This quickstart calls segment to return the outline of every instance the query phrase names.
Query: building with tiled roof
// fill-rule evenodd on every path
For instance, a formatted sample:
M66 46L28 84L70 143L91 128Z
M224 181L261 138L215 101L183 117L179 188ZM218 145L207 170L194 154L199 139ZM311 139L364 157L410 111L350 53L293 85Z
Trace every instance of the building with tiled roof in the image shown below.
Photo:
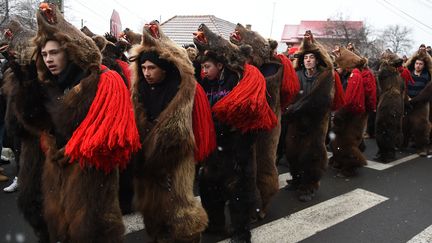
M216 17L213 15L177 15L160 24L164 33L172 40L176 43L180 45L193 44L193 33L197 31L199 25L203 23L209 27L209 29L216 33L221 35L224 39L229 39L230 34L234 31L236 24L230 22Z
M361 30L364 26L362 21L339 21L328 20L324 21L301 21L299 25L285 25L284 28L281 39L281 41L294 47L299 46L304 34L306 30L311 30L315 38L319 40L329 39L333 39L337 38L337 33L334 33L336 28L343 25L348 31L352 30L357 31Z

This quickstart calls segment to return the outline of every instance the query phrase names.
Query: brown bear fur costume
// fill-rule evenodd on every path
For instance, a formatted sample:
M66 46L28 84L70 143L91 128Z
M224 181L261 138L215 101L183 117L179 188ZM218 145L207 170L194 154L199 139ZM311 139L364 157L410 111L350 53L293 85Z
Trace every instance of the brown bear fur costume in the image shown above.
M281 131L281 87L284 76L284 72L288 72L288 70L284 70L281 60L275 56L270 41L263 38L259 33L247 29L240 24L237 24L235 31L230 37L230 41L238 46L247 45L252 46L252 52L249 58L252 62L249 62L261 70L266 79L266 88L268 93L267 100L271 108L278 118L278 125L270 131L261 131L257 133L255 149L255 165L256 181L259 200L261 205L257 205L259 210L258 216L262 218L265 215L272 197L279 191L278 171L276 165L277 149ZM292 82L298 82L297 76L294 73Z
M23 165L22 173L31 173L26 177L20 177L22 188L28 188L30 183L38 185L38 176L34 181L28 176L34 173L41 174L42 198L43 202L41 210L49 235L49 240L44 237L39 237L42 242L122 242L124 229L117 197L118 185L118 171L114 168L110 171L103 171L91 166L81 166L76 162L70 163L69 158L65 156L65 145L86 116L97 92L99 82L101 57L99 51L92 40L84 35L64 20L58 9L54 5L42 4L37 14L38 26L38 32L33 41L36 47L35 53L38 77L33 77L25 82L13 82L11 89L11 95L17 115L18 120L22 125L33 136L23 142L23 158L34 157ZM81 68L88 76L79 80L79 84L66 92L57 88L41 56L41 49L48 40L57 40L64 49L70 61ZM39 202L37 189L33 192L26 190L32 198L23 198L20 204L27 204L32 200ZM121 82L121 78L117 76L111 82ZM21 80L17 71L14 78ZM33 172L32 168L43 166ZM41 156L41 147L44 153Z
M6 95L7 101L7 106L5 118L5 122L8 130L14 126L14 136L21 138L21 152L19 160L21 161L18 177L19 188L17 201L18 207L27 221L33 229L40 242L49 242L49 237L47 224L43 216L43 200L41 183L45 157L39 145L40 143L39 138L31 127L23 128L24 120L33 119L39 122L38 126L43 128L43 124L49 124L48 115L45 110L35 104L42 104L42 97L35 95L40 93L40 87L37 82L37 73L35 63L19 64L15 62L10 62L10 68L5 71L4 84L1 91ZM26 90L33 92L22 92L25 90L20 86L28 87Z
M390 52L385 52L382 57L378 75L379 99L377 109L375 124L375 136L377 144L379 150L377 154L376 159L383 162L388 162L395 159L395 150L401 146L403 138L402 131L402 120L404 112L405 87L405 83L397 68L402 65L403 60L396 55Z
M334 95L334 86L335 82L333 69L333 65L331 59L323 47L313 39L312 33L307 32L303 41L297 54L297 58L294 63L295 70L301 70L303 66L303 58L306 53L314 53L319 62L318 69L320 73L314 82L313 87L310 93L305 95L300 92L295 102L287 108L286 112L289 120L286 137L286 155L290 168L290 172L293 178L289 183L289 188L297 190L300 201L307 201L311 200L315 192L319 187L320 180L327 167L327 153L325 145L325 140L329 122L330 112Z
M413 140L416 147L417 152L423 156L424 156L428 153L429 141L431 130L431 125L429 119L430 109L430 105L432 94L432 83L430 79L426 86L418 95L410 99L409 103L412 108L407 113L403 120L403 130L404 138L403 147L407 147L411 138ZM430 77L432 77L432 59L426 51L420 50L410 58L408 60L405 64L409 71L413 73L415 61L418 59L423 60L425 65L424 67L428 72Z
M193 195L193 186L195 174L194 151L195 145L192 124L192 119L195 91L197 83L194 77L194 70L185 50L168 41L161 40L151 35L146 26L143 31L143 41L132 49L131 61L132 81L132 97L134 105L135 114L143 149L137 155L135 161L135 191L134 206L143 216L146 229L149 235L157 242L200 242L200 233L206 229L208 221L207 213ZM174 97L160 114L157 119L152 122L148 120L139 87L141 82L147 82L140 79L141 67L139 63L139 57L142 52L156 51L164 59L172 63L180 72L180 85Z
M215 102L212 107L216 126L218 149L204 162L199 175L199 188L202 202L209 216L209 231L214 233L223 232L226 224L224 210L227 201L230 216L233 235L232 242L250 242L251 235L250 231L251 213L256 207L256 181L255 144L257 131L271 131L277 124L277 117L271 109L267 102L266 91L266 79L256 67L246 63L246 58L250 56L251 47L237 46L210 30L205 24L201 24L195 34L194 42L199 52L198 60L202 63L209 62L223 65L219 78L224 82L217 82L206 77L201 81L209 99ZM224 95L219 95L213 100L213 88L217 88Z
M9 44L9 49L13 54L15 58L21 61L26 61L28 62L33 50L31 43L31 39L36 33L35 31L27 28L22 25L17 21L11 19L7 25L6 24L5 37L6 43Z
M128 28L127 28L122 32L121 37L126 39L131 45L135 45L140 44L142 39L142 35L138 33L133 32L133 31Z
M354 112L351 106L353 105L350 101L350 97L345 97L347 102L344 107L335 112L333 120L333 131L336 137L331 142L331 146L333 154L329 162L332 166L340 171L340 176L351 176L355 175L357 169L367 164L365 156L361 152L359 147L362 142L364 129L367 123L368 114L365 108L362 112ZM338 66L344 69L352 69L357 68L355 73L352 73L348 80L347 94L350 95L348 91L355 89L351 86L356 84L355 82L360 82L359 86L364 86L364 82L362 75L359 71L360 70L366 69L366 59L362 58L350 51L342 47L334 53L338 53L335 61ZM366 107L367 92L366 93L362 88L355 91L363 90L361 94L363 100L361 106ZM359 80L354 81L353 75L358 75ZM375 79L373 79L374 91L376 88L375 83ZM376 95L375 90L372 95Z

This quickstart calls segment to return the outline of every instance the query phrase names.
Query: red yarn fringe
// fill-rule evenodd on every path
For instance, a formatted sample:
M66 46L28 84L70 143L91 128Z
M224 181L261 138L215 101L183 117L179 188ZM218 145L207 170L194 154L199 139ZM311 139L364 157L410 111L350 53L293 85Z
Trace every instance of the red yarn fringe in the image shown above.
M345 101L343 87L340 78L339 74L335 71L334 72L335 82L334 86L335 88L335 92L333 100L332 109L332 111L335 111L341 108L345 105Z
M358 69L354 69L351 73L350 77L349 77L345 94L345 99L346 103L345 108L349 111L356 114L360 114L365 112L365 93L361 74L359 70Z
M128 63L123 61L119 59L116 59L117 64L118 63L122 70L124 75L125 75L127 83L127 88L130 89L131 85L131 73L129 68L129 64Z
M361 73L362 78L364 87L365 95L365 102L366 110L369 111L376 111L377 100L376 89L376 81L375 77L372 72L368 68L364 68Z
M280 99L281 103L281 108L282 110L286 108L289 104L293 102L299 92L300 88L300 83L296 74L296 72L292 65L290 60L284 55L283 54L279 54L275 56L278 57L281 61L283 65L283 79L281 85Z
M118 167L125 168L130 159L131 153L138 151L141 147L139 136L134 117L132 105L129 92L126 88L122 79L118 73L110 70L106 71L106 67L102 65L101 69L106 72L101 73L96 95L85 118L73 134L66 146L66 150L65 154L70 157L70 162L78 161L81 167L94 167L107 173Z
M277 122L277 118L276 116L269 106L266 97L266 82L264 77L257 68L245 63L243 77L238 84L228 95L224 97L215 104L212 109L217 119L240 130L242 132L246 132L254 130L270 130L276 126Z
M398 70L401 76L404 80L405 81L405 85L408 86L409 84L413 85L415 82L411 75L410 71L405 67L401 66L397 68L399 69Z
M194 99L193 116L193 128L195 140L195 161L198 162L203 161L216 147L216 137L215 130L212 117L210 105L206 95L201 85L197 83L196 86L196 91Z

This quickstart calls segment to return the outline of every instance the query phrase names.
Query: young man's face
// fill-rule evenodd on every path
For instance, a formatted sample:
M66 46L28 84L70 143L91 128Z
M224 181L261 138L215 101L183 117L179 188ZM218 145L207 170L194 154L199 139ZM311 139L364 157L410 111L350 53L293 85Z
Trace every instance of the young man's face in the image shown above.
M317 62L317 60L314 54L312 53L308 53L310 54L305 54L303 60L304 58L304 64L306 69L312 69L316 68Z
M161 82L165 79L166 73L166 71L162 69L158 66L152 62L148 60L146 60L141 66L142 72L148 84L156 84Z
M421 60L416 60L414 68L416 71L417 72L422 72L422 71L424 68L424 62Z
M210 80L215 80L219 78L221 70L223 69L223 64L219 63L215 63L211 61L206 61L202 63L202 70L206 78Z
M60 43L56 41L51 40L46 42L45 46L42 48L41 53L44 62L47 67L53 76L54 75L59 75L65 68L67 64L67 60L65 51L64 50L60 48Z

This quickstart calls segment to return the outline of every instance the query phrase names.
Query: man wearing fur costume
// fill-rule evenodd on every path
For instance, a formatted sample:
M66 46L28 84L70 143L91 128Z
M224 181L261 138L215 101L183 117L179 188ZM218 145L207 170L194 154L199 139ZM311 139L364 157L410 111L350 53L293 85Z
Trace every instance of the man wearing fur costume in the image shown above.
M431 128L429 120L430 107L430 103L432 95L432 84L431 80L432 70L432 59L426 50L418 50L418 52L411 57L405 64L405 65L411 73L414 82L408 84L407 89L408 100L410 109L408 111L403 123L404 137L404 146L407 146L410 139L412 138L416 147L417 153L422 156L426 156L428 153L429 139Z
M403 138L402 131L402 122L404 111L404 102L406 95L406 86L410 83L414 82L408 69L402 66L403 60L389 50L386 50L381 57L378 75L378 83L379 99L377 109L375 124L375 136L378 148L378 152L375 158L377 160L385 163L394 160L396 157L396 149L401 147Z
M202 161L216 146L213 123L211 117L210 107L203 90L194 77L194 70L185 50L168 39L160 29L158 23L152 22L145 25L143 31L143 38L141 44L134 47L131 54L132 82L132 96L137 124L139 130L142 149L136 156L134 164L134 177L135 191L134 206L143 215L146 231L155 242L200 242L202 232L207 226L208 218L206 213L199 201L194 198L193 187L195 171L195 161Z
M48 242L122 242L124 229L117 197L118 185L118 169L125 167L132 152L136 151L140 148L139 138L132 110L129 94L120 76L114 72L101 65L101 55L94 42L65 20L55 5L42 3L37 13L38 29L34 40L36 69L30 65L25 69L15 70L11 75L13 107L21 124L30 133L38 139L25 150L34 153L33 166L43 166L41 183L43 200L42 213L47 232L41 232L40 241ZM34 181L27 180L19 184L23 186ZM31 202L28 197L38 196L29 194L26 202ZM22 178L30 179L30 174ZM26 77L23 73L31 75Z
M224 213L225 203L229 201L229 210L233 234L231 242L251 242L250 223L250 213L255 207L255 194L256 188L254 162L256 131L262 130L268 131L274 128L277 123L277 118L269 106L266 99L266 86L265 79L257 68L245 63L245 59L238 47L209 30L209 28L202 23L195 34L194 42L200 52L200 60L202 65L204 77L202 84L212 107L216 129L218 149L205 161L200 171L199 186L202 202L209 216L209 232L220 233L224 231L225 225L225 217Z
M10 20L5 31L4 36L7 42L8 46L5 55L9 61L15 60L18 62L28 62L30 57L33 50L33 46L31 44L31 38L35 35L35 31L27 28L22 25L18 22L14 20ZM20 128L16 121L16 116L8 109L6 104L6 116L5 118L6 124L4 132L5 141L8 141L10 146L13 150L15 157L16 166L17 170L16 176L19 174L20 166L21 140L19 134L18 135ZM12 191L17 190L18 185L17 176L9 187ZM7 104L11 99L7 99ZM16 185L14 190L13 185ZM4 66L4 71L6 68Z
M327 154L325 146L325 139L328 128L329 117L335 95L335 80L332 61L325 50L313 37L311 32L307 31L297 54L297 58L294 64L300 83L301 89L294 103L286 109L287 120L289 120L286 137L286 155L290 170L293 179L289 181L288 189L296 190L300 201L308 201L312 199L316 190L319 188L319 183L327 165ZM337 90L342 90L341 84Z
M264 218L271 199L279 190L279 186L278 173L276 165L276 157L278 144L281 131L281 110L287 107L290 102L295 98L300 88L299 82L290 60L284 55L275 55L274 50L277 46L277 42L264 39L259 33L247 29L240 24L236 25L235 32L230 35L230 41L239 46L252 46L252 52L249 58L251 64L257 67L265 77L266 81L266 88L268 93L267 100L271 108L278 118L278 124L270 131L262 131L257 133L257 138L255 150L255 169L258 194L258 202L257 209L253 212L260 218Z
M351 72L347 82L347 86L345 96L345 105L335 113L333 121L333 130L335 134L335 138L331 143L333 155L330 161L333 167L340 171L340 176L347 177L354 176L359 168L367 164L366 159L360 150L359 146L361 145L363 138L363 132L366 126L368 118L368 112L376 110L376 81L374 76L370 70L366 66L367 60L344 48L344 46L332 52L337 55L335 61L338 66Z

